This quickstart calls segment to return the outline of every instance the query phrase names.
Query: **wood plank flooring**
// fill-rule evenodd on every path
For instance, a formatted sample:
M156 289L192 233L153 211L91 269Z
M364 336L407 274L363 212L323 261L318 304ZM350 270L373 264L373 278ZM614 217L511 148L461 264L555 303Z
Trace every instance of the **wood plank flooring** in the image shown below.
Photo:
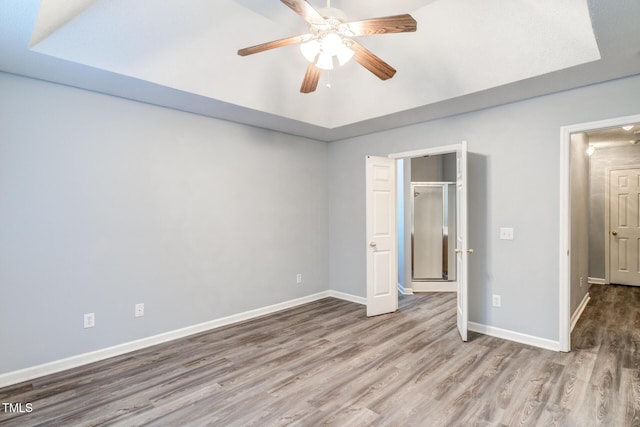
M399 312L368 319L362 305L329 298L243 323L229 326L6 388L0 390L0 402L33 404L32 413L16 414L0 411L0 426L206 426L277 426L281 425L394 426L640 426L640 288L595 285L591 287L592 299L572 335L574 350L570 353L558 353L472 333L468 343L460 343L455 326L455 294L437 293L401 298Z

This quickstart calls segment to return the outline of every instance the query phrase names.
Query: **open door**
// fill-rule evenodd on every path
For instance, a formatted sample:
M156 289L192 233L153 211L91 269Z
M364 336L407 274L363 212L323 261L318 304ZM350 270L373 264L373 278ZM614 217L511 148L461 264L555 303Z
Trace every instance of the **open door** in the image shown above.
M468 255L474 251L468 247L467 230L467 144L464 140L456 151L457 167L456 190L456 225L457 229L456 248L457 280L457 325L462 341L467 341L468 323Z
M634 167L630 167L623 169L609 169L609 221L608 228L610 233L609 254L609 279L611 283L633 286L640 286L640 251L638 245L640 238L640 223L638 215L640 211L640 168Z
M397 278L396 193L396 180L395 159L380 157L366 156L366 207L367 283L367 316L372 316L394 312L398 307Z

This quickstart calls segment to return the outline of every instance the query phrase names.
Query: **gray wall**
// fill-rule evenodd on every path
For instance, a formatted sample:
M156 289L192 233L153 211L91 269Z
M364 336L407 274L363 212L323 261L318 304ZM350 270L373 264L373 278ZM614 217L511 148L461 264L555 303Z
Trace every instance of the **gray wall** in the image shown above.
M410 159L411 165L411 182L456 182L456 157L455 153L423 157L419 157Z
M571 222L571 270L570 281L571 291L570 312L574 313L588 291L588 272L589 252L588 248L589 218L589 157L586 152L588 145L588 136L582 132L571 136L570 167L570 200Z
M0 374L328 290L328 257L327 144L21 77L0 73L0 343ZM96 313L96 328L83 330L83 313ZM145 302L146 316L134 319L134 303ZM296 273L303 273L303 284L296 284Z
M365 155L383 155L468 141L469 157L469 245L476 250L469 260L470 321L558 341L559 219L559 130L561 126L639 113L640 76L627 78L466 114L331 143L329 147L329 181L330 281L332 289L361 296L366 294L365 271ZM514 227L515 241L498 240L500 226ZM491 294L501 294L502 308L491 307Z
M589 277L603 279L605 278L605 234L607 230L604 220L606 206L605 201L605 172L606 168L629 165L640 165L640 145L630 145L597 149L590 159L590 185L591 189L590 204L589 252Z
M437 182L442 181L443 171L443 157L437 154L436 156L418 157L410 159L411 165L411 182Z

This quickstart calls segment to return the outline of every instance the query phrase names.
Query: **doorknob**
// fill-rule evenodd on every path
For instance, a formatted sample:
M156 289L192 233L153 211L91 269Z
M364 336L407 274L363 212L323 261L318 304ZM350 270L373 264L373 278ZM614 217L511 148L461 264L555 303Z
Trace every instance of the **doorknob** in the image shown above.
M462 249L456 248L455 251L455 253L462 253L463 251Z
M612 231L612 235L615 236L617 236L618 232L617 234L617 231Z
M375 247L377 245L375 241L373 241L369 243L370 248L371 247Z
M468 253L472 253L475 251L472 249L468 249L467 251Z

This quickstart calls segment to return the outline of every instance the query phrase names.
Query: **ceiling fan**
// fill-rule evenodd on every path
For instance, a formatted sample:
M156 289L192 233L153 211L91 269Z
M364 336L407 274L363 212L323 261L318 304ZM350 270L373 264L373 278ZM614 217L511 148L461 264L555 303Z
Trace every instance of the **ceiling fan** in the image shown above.
M416 32L417 24L414 18L408 14L376 18L350 22L345 22L344 13L338 9L331 8L330 0L327 0L327 8L320 11L315 10L306 0L280 0L287 6L303 18L309 25L309 33L269 42L245 48L238 50L238 55L245 56L293 44L299 44L303 55L310 63L305 73L300 92L309 93L316 90L322 69L333 69L334 58L341 67L352 58L383 81L394 76L396 70L363 46L352 39L353 37L391 33Z

